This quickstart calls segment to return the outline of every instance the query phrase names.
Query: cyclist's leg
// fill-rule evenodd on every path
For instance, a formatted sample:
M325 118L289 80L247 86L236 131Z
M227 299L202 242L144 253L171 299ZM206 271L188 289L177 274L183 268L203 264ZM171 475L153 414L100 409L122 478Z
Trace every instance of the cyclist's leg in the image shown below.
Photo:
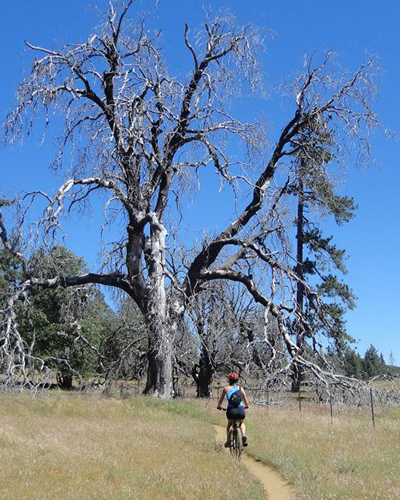
M244 420L241 420L240 423L240 429L242 434L243 444L244 446L248 446L247 445L246 428L244 422Z
M230 438L232 430L233 420L228 419L227 430L227 443L230 443Z

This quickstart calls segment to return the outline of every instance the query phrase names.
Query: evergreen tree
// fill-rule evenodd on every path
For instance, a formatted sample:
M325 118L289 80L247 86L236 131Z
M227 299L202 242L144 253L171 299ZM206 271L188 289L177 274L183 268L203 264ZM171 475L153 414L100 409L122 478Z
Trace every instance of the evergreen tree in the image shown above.
M129 379L140 379L144 377L147 366L147 355L148 335L143 316L138 307L130 299L123 299L121 304L112 322L109 322L106 332L102 339L101 350L104 357L104 368L107 374L109 380L118 378Z
M332 340L338 353L342 352L351 338L346 332L344 316L346 310L355 308L355 297L351 289L336 276L335 272L339 271L344 275L347 271L345 266L346 250L339 249L332 241L332 237L324 237L318 223L312 220L308 214L312 211L325 215L333 216L338 226L354 217L355 204L352 198L337 195L327 173L326 165L335 160L332 148L334 141L333 131L328 129L327 123L314 120L309 122L302 130L295 166L295 179L288 191L297 197L296 237L297 241L297 262L295 270L298 277L297 286L297 305L296 318L292 325L292 332L296 337L297 346L304 352L307 337L315 338L315 332L323 332ZM316 290L323 301L322 305L306 294L305 283L311 279L316 283ZM302 377L302 368L294 364L292 391L299 392ZM309 149L304 155L304 147L312 142L316 142L311 155Z
M19 263L15 257L10 254L4 247L0 242L0 306L3 304L6 296L11 290L15 284L19 282L21 278L21 275Z
M362 364L365 378L371 378L376 376L382 373L382 366L381 359L379 355L378 350L371 344L369 348L366 350Z
M0 291L0 307L4 306L4 302L6 295L22 280L22 275L20 267L20 263L13 253L11 252L9 248L5 248L4 239L16 252L19 247L17 238L13 234L8 242L8 236L0 213ZM0 199L0 208L12 205L13 201L2 199Z
M363 366L363 362L361 356L352 349L348 347L345 351L343 359L343 367L346 375L350 377L358 378L362 378Z
M92 373L97 369L99 349L108 330L108 324L112 321L113 313L106 304L100 291L90 284L81 287L49 289L43 290L35 288L32 292L32 299L29 304L21 304L19 315L19 321L21 332L25 340L34 346L34 354L43 359L48 367L55 370L58 383L63 388L72 388L73 377ZM62 275L70 273L82 274L85 270L85 264L83 260L61 245L56 245L48 251L40 250L32 255L29 264L31 270L40 277L46 278L57 272Z

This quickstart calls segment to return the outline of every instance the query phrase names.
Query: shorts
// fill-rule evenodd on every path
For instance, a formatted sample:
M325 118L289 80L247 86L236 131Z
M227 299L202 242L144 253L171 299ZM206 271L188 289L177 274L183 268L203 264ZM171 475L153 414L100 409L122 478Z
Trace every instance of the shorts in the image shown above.
M245 419L245 410L244 406L240 406L238 407L228 407L227 412L227 418L230 420L241 420Z

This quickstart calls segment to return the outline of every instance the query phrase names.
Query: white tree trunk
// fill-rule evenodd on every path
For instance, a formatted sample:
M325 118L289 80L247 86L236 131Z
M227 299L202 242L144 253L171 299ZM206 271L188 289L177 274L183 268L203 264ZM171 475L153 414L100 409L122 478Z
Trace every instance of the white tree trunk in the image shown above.
M157 219L155 214L151 214L150 252L147 260L151 282L150 291L147 300L148 307L147 322L149 333L148 373L145 393L154 394L164 399L170 399L173 395L173 381L172 377L173 361L173 348L175 333L175 326L169 318L167 299L165 285L165 246L166 232L165 228Z

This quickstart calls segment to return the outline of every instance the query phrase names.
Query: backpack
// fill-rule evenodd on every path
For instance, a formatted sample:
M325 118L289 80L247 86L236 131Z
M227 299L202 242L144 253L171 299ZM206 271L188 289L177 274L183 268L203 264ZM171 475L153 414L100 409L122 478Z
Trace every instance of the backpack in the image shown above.
M230 395L228 401L232 407L238 407L242 401L243 397L243 394L240 389L238 389Z

